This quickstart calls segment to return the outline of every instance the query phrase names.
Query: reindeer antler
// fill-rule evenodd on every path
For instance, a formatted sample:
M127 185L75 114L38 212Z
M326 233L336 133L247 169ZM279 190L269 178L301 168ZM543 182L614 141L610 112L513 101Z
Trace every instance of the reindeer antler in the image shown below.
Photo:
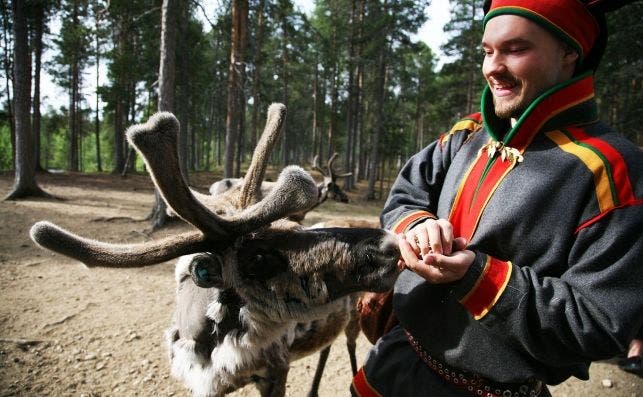
M179 169L178 154L178 120L170 113L164 112L152 116L147 123L133 126L127 132L128 139L143 157L153 180L163 198L176 214L201 231L181 234L162 240L138 244L108 244L80 237L48 222L37 222L31 229L31 238L41 246L79 260L90 266L109 266L118 267L143 266L161 262L186 254L214 249L230 244L231 240L290 214L307 210L317 203L317 188L311 176L298 166L287 167L283 170L270 194L261 201L252 205L228 219L218 216L205 206L188 186ZM272 106L266 129L268 137L262 139L268 149L271 145L279 128L284 111L283 105ZM264 174L266 164L254 163L250 179ZM250 187L247 204L254 200L255 194L249 194L256 188ZM260 152L266 156L269 149Z
M223 236L228 235L230 231L223 228L219 217L204 206L193 195L180 171L178 156L178 141L179 123L175 116L168 112L161 112L152 116L146 123L135 125L129 128L126 133L128 140L139 152L143 158L154 182L167 204L183 219L196 227L207 235L216 235Z
M230 219L221 218L203 205L193 194L179 170L178 155L178 121L171 113L163 112L154 115L147 123L131 127L127 132L130 143L137 148L145 161L154 182L166 202L180 217L196 227L209 237L215 239L242 234L294 212L307 210L315 203L317 194L316 187L311 177L300 167L288 167L282 171L277 182L270 195L263 200ZM266 130L270 135L274 135L274 126L280 124L275 116L283 115L283 106L273 106L272 119L268 123ZM259 169L266 167L257 165L252 173L264 173ZM268 146L271 140L262 138ZM288 197L288 202L284 201L282 197ZM158 156L161 152L166 156Z
M240 201L243 208L255 203L260 196L261 184L264 179L269 157L279 136L285 117L286 109L284 105L279 103L273 103L268 109L266 125L259 141L254 151L251 163L244 178Z
M319 172L324 176L326 176L327 175L325 170L322 169L319 165L319 155L315 155L313 159L312 168L313 169Z
M81 237L72 233L49 222L41 221L33 225L30 231L31 239L42 247L76 259L89 266L126 267L140 267L163 262L187 254L212 249L211 244L206 245L203 234L199 232L191 232L156 241L137 244L109 244Z
M334 153L328 161L327 164L328 175L331 175L334 181L338 178L340 178L347 177L352 175L352 172L341 174L337 174L333 168L333 164L337 158L339 153L335 152Z

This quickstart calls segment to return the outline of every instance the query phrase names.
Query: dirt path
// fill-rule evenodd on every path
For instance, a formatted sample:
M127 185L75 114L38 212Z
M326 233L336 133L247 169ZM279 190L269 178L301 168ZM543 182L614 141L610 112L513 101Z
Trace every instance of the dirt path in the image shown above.
M28 238L28 230L35 221L49 220L82 235L114 242L132 242L161 237L185 226L178 225L149 237L144 232L148 225L144 219L153 203L151 184L146 176L132 176L125 179L108 175L88 176L48 175L39 177L40 185L49 192L65 199L61 201L35 200L0 202L0 396L188 396L183 386L170 377L163 337L163 332L169 323L174 303L173 262L140 269L88 269L78 262L36 248ZM554 397L643 396L643 380L620 370L609 362L592 365L590 382L571 380L552 389ZM320 396L347 396L350 379L350 367L344 346L345 340L342 336L333 345L320 390ZM312 356L293 363L289 378L287 396L303 396L315 371L317 356ZM306 220L311 223L348 214L372 218L377 214L377 205L339 205L332 204L310 214ZM5 197L13 183L13 175L0 175L0 196ZM358 344L358 362L362 361L370 346L362 336ZM259 396L252 387L235 392L232 396ZM207 187L209 176L196 176L196 186ZM613 384L609 389L601 385L608 378Z

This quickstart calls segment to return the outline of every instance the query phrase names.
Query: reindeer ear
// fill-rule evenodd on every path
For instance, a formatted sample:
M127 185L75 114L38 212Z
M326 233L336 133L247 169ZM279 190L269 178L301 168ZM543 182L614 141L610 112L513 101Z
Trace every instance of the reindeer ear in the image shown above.
M300 167L292 165L283 169L269 194L261 201L249 207L229 220L235 224L234 228L239 234L243 234L281 218L310 209L317 203L318 195L317 186L311 176Z

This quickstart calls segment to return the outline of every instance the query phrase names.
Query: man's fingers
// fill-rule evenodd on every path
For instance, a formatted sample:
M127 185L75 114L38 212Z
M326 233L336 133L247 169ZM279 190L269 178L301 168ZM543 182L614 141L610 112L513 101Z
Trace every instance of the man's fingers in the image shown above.
M426 222L426 227L428 234L430 247L433 253L439 254L443 254L442 239L442 235L439 224L435 220L430 220Z
M403 259L399 259L397 263L397 266L400 271L404 270L406 268L406 264Z
M400 249L401 259L397 262L401 270L405 267L432 283L446 283L461 279L475 259L475 253L467 249L467 239L460 237L451 240L453 250L450 255L444 255L433 252L428 253L419 257L419 253L415 250L411 243L415 241L416 234L408 235L398 234L398 244ZM410 236L411 242L407 241Z
M442 246L442 254L446 255L450 255L453 250L453 239L454 241L453 228L451 223L443 219L439 219L441 220L436 221L439 226Z
M423 256L429 253L430 249L429 244L429 235L425 227L420 227L416 229L415 239L418 243L420 256Z
M414 263L418 261L417 255L415 251L404 235L400 235L398 238L398 243L402 259L405 263L407 267L412 268Z
M419 240L417 239L415 231L411 230L405 234L400 234L399 237L406 240L407 243L411 246L412 250L418 254L420 253Z
M467 247L468 242L467 242L466 238L462 237L458 237L453 240L453 251L458 251L465 250Z
M435 257L433 262L436 267L446 273L448 272L451 275L458 275L457 279L461 278L473 262L475 258L475 253L469 250L464 249L456 251L451 255L449 256L439 255L429 255Z

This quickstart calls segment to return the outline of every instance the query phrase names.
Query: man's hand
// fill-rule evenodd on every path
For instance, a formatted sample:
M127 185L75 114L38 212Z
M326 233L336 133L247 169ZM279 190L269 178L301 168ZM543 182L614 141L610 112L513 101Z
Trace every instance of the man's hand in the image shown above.
M398 243L402 256L400 265L408 268L432 283L446 283L456 281L463 277L475 259L475 255L472 251L466 250L467 242L463 237L454 238L452 225L445 219L435 220L431 219L419 224L405 234L400 234Z
M445 219L430 219L418 224L405 233L405 237L413 249L419 256L423 256L427 254L431 251L436 254L450 255L454 251L453 246L453 228L449 221Z

